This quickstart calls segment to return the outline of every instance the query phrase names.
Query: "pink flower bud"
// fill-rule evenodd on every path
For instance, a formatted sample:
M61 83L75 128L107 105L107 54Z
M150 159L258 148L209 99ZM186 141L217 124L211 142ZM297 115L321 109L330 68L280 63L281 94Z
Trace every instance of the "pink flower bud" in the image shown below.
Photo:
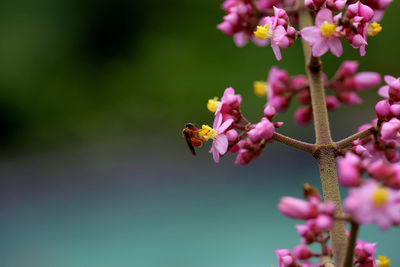
M227 21L225 21L217 25L217 29L221 30L221 31L227 35L233 35L234 33L234 29L232 25L232 24Z
M351 45L356 48L358 48L364 45L367 45L367 43L363 36L361 34L357 34L355 35L354 35L351 41Z
M268 139L272 138L273 134L274 134L275 128L272 122L271 122L266 118L262 118L260 122L256 124L254 128L248 132L248 136L251 141L255 143L263 139Z
M239 19L239 15L237 13L233 12L223 17L224 20L228 22L232 25L236 25L238 23Z
M312 218L313 218L317 215L317 211L316 208L306 201L301 199L290 197L282 197L278 206L279 211L284 215L291 218L296 219L302 219L306 220Z
M307 106L305 107L301 107L297 109L294 115L294 118L295 120L298 124L303 126L306 125L311 122L312 118L312 110L311 106Z
M244 32L239 32L235 34L234 35L233 37L235 45L238 47L242 47L246 45L249 41L249 36Z
M308 89L305 89L298 92L297 97L300 103L304 105L308 105L311 104L311 97Z
M388 165L381 159L370 164L367 169L368 173L373 177L379 180L386 180L390 179L393 173L393 172L389 165Z
M390 115L390 105L387 99L378 102L375 107L376 115L377 113L378 118L384 118Z
M276 110L272 105L268 104L267 104L264 109L264 113L265 117L269 119L269 120L273 120L272 119L275 115L276 114Z
M356 61L344 61L340 67L338 71L340 77L341 76L350 76L355 74L357 70L358 66L358 62Z
M400 104L392 104L390 107L390 111L393 115L398 116L400 115Z
M327 232L332 228L333 224L333 220L331 216L323 215L319 215L316 220L316 226L323 232Z
M333 111L337 109L340 105L340 103L338 99L334 96L327 96L326 99L326 104L327 108L329 111Z
M378 73L374 72L360 72L354 76L354 79L356 90L360 91L376 87L381 83L381 77Z
M282 250L276 249L275 252L277 256L278 262L278 267L293 267L297 266L296 260L295 258L290 251L291 250L285 249L280 249Z
M287 98L283 96L279 95L277 95L270 98L268 103L272 105L278 112L285 112L289 105L289 102Z
M292 85L292 88L296 90L308 87L309 83L307 77L303 75L299 75L292 77L291 81Z
M295 257L296 258L300 260L305 260L310 258L313 256L313 252L305 245L301 244L299 245L298 245L292 250Z
M246 149L240 149L238 154L235 160L235 164L243 165L247 165L253 158L253 153L250 151Z
M338 159L338 175L340 184L343 186L349 187L354 186L358 186L361 182L361 161L359 157L354 154L350 152L346 153L345 157L341 158Z
M369 6L365 5L360 2L357 2L354 4L349 5L347 10L346 15L348 18L352 18L356 16L362 17L363 21L364 22L368 22L372 19L374 15L374 11Z
M399 133L398 132L400 128L400 120L396 119L397 118L393 118L387 122L383 123L381 129L381 138L384 140L390 140L395 139L399 137Z
M227 138L229 142L233 142L237 140L238 136L238 134L236 130L232 129L226 132L226 134Z

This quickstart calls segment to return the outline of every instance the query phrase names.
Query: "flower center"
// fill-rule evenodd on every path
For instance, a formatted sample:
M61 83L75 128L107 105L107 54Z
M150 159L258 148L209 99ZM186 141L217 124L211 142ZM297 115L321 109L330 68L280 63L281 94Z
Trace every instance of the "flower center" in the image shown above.
M202 125L202 128L198 134L201 140L202 139L204 141L209 141L207 140L211 139L215 140L218 136L218 132L214 129L207 125Z
M336 32L336 25L331 23L329 23L326 21L325 20L320 29L321 34L323 37L328 39L329 38Z
M254 33L255 37L262 40L266 40L268 38L272 38L273 33L272 29L270 29L268 24L263 25L265 26L257 26L257 30Z
M367 31L368 35L373 37L375 36L382 31L382 28L380 24L376 22L372 22L374 23L369 24L367 28Z
M253 84L254 89L254 93L258 96L263 97L265 97L268 91L268 84L266 82L262 81L255 81Z
M373 204L377 207L381 207L387 203L388 197L388 193L386 189L382 187L380 187L376 189L373 194L372 199Z
M209 111L215 113L218 108L221 102L219 100L218 102L218 97L214 97L213 99L209 99L207 104L207 108Z

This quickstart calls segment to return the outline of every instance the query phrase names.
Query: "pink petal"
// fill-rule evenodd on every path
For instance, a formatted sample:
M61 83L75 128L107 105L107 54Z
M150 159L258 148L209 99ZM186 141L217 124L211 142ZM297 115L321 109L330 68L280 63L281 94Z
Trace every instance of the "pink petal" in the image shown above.
M239 33L234 34L233 38L234 40L234 44L235 42L236 46L241 47L245 46L248 43L249 39L248 35L243 32L239 32ZM262 41L261 39L260 41Z
M277 44L273 41L271 41L271 48L272 48L277 60L280 61L282 58L281 54L280 49Z
M319 39L321 39L320 30L319 28L314 26L309 26L311 27L306 27L301 30L301 35L303 39L311 44L314 44Z
M334 37L327 40L327 43L331 52L336 56L339 57L342 55L343 49L341 42L339 38Z
M378 95L379 95L385 98L389 98L389 86L386 85L386 86L381 87L378 91Z
M329 48L327 43L325 39L321 38L322 39L317 40L317 42L313 44L312 49L312 53L314 57L319 57L326 53L327 52Z
M360 47L360 54L361 56L365 56L366 52L366 46L364 45Z
M316 21L315 22L316 26L321 27L324 22L327 21L328 23L332 23L333 21L332 17L332 13L328 8L327 10L326 8L319 11L316 17Z
M223 135L219 135L213 142L213 148L217 150L219 154L223 155L224 154L227 152L228 146L228 140L225 134L221 134Z
M231 125L234 121L233 119L229 119L227 120L217 129L218 133L224 133L227 128L231 126Z
M384 78L385 82L388 84L392 83L396 81L396 77L395 79L394 77L389 75L385 75Z
M278 25L274 31L273 38L273 39L275 42L279 42L279 40L281 40L284 36L285 38L286 32L285 28L281 25L279 25L279 27Z
M220 156L217 150L214 145L213 143L212 148L210 151L213 155L213 158L215 163L219 163L219 160Z
M213 124L213 129L216 129L221 125L222 121L222 114L220 113L218 113L215 118Z

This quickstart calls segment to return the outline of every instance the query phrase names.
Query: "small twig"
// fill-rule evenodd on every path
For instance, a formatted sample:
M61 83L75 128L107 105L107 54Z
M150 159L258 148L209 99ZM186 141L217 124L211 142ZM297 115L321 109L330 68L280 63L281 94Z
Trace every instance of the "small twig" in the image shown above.
M374 125L369 128L357 133L352 135L337 142L336 143L338 149L343 149L351 145L353 141L357 140L358 139L362 139L369 136L370 135L375 133L377 129L375 128L378 126Z
M352 267L353 265L353 259L355 244L356 243L359 226L357 223L353 222L351 222L350 236L348 240L346 255L344 260L343 267Z
M273 139L281 143L289 146L309 153L312 154L315 148L315 145L313 144L300 141L275 132L273 136Z

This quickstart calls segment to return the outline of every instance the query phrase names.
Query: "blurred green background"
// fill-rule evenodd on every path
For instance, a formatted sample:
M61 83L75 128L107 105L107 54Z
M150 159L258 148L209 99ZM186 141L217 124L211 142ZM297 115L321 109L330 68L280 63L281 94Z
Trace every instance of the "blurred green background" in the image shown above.
M244 98L242 110L251 121L257 121L262 115L264 100L253 95L252 81L265 79L271 66L276 65L294 74L304 73L304 65L300 42L283 52L283 60L277 63L270 49L249 45L241 49L235 47L231 38L217 31L216 26L222 19L221 1L148 1L4 0L0 9L0 240L0 266L11 267L129 266L146 267L250 267L276 265L274 248L293 248L299 241L292 221L281 216L275 208L282 194L300 196L302 183L308 182L320 187L317 168L312 158L277 144L272 144L259 159L244 167L233 165L233 156L226 156L219 165L213 163L207 148L199 150L197 158L191 155L180 134L185 122L212 123L212 115L204 108L208 98L221 95L226 87L233 86ZM400 76L397 20L400 4L394 1L389 7L382 22L383 32L371 39L364 59L345 43L344 58L360 61L360 70ZM330 115L334 139L340 139L354 132L361 123L368 122L374 117L373 105L377 100L376 90L361 93L365 103L356 107L344 107ZM398 228L383 233L372 226L361 228L361 238L378 242L378 252L392 259L394 266L400 261L396 246L400 236ZM286 123L280 132L312 143L314 136L312 127L298 127L293 122L292 115L296 103L288 113L277 117ZM323 59L325 72L331 77L342 60L326 54Z

